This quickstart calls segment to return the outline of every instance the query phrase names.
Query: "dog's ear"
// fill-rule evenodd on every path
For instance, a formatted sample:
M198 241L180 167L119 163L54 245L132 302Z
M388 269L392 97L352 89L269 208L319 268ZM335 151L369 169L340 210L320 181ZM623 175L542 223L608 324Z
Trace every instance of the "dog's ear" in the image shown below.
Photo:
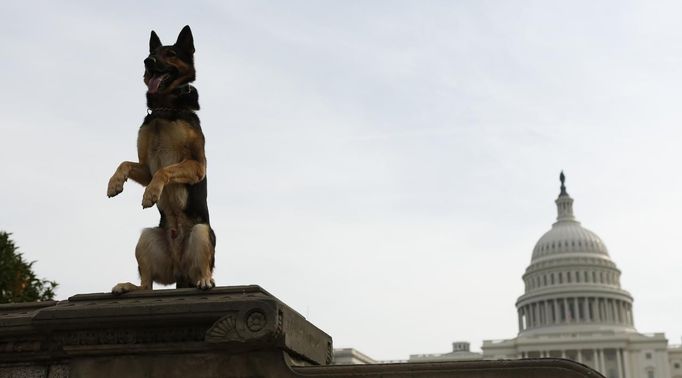
M190 27L187 25L183 27L183 28L179 34L178 38L175 44L175 46L184 51L192 55L195 51L192 33Z
M155 32L156 31L151 31L150 42L149 40L150 53L153 53L156 49L162 45L162 44L158 36Z

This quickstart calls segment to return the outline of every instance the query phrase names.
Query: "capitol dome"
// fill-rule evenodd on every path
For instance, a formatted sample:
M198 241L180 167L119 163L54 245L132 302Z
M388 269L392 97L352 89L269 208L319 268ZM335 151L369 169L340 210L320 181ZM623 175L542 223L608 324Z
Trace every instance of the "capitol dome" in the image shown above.
M591 253L608 256L608 251L601 238L591 231L581 226L580 222L575 219L572 208L573 200L566 191L564 183L565 177L562 172L560 177L562 182L561 191L559 197L555 200L558 210L557 221L553 224L551 229L544 234L538 241L533 250L532 261L549 258L554 258L558 255L572 253Z
M600 238L593 232L582 227L578 221L562 221L554 224L551 230L547 231L538 241L533 251L532 261L540 259L547 256L552 257L559 254L580 252L585 253L594 253L608 256L607 248Z
M562 171L560 176L561 182L560 194L555 201L557 208L557 220L552 226L538 241L533 249L531 262L523 276L526 291L517 301L520 334L531 335L559 333L572 333L602 331L635 331L632 313L632 296L620 287L620 271L610 257L606 245L597 234L583 227L576 219L573 213L573 200L567 192L565 185L565 177Z

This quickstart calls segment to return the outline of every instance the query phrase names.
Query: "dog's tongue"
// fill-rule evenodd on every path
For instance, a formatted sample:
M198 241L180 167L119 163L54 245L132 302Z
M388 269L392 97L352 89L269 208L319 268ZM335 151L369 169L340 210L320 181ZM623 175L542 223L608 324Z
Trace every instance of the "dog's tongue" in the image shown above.
M163 79L163 75L159 76L153 76L148 82L148 93L156 93L158 90L161 83Z

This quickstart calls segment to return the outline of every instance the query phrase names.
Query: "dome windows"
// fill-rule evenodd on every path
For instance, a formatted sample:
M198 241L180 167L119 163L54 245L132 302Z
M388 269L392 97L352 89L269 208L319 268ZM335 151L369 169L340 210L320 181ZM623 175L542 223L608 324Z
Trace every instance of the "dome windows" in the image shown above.
M562 269L558 267L552 268L557 263L546 263L535 267L536 269L530 270L524 279L526 290L532 290L566 284L579 285L604 285L616 287L620 287L619 278L619 272L610 266L594 269L583 266L586 265L596 265L596 261L588 260L574 261L571 263L577 265L574 269ZM566 265L565 261L560 265Z

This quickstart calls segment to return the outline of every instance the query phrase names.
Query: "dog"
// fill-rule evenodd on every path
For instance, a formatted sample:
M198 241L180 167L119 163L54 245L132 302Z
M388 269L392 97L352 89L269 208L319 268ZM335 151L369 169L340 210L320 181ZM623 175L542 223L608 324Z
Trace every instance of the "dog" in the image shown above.
M166 285L175 283L177 288L195 287L206 290L215 286L213 275L216 239L215 234L210 225L207 201L206 158L204 149L205 141L196 112L199 108L197 89L191 85L196 76L194 64L194 43L190 26L185 26L181 31L174 45L163 45L155 31L150 32L149 55L144 61L144 82L148 88L146 94L148 113L139 130L137 140L138 162L125 161L120 164L108 183L107 196L113 197L121 193L128 178L146 187L142 200L142 208L148 208L156 204L160 214L160 222L158 227L143 229L135 250L141 282L139 286L128 282L116 284L112 289L112 293L119 294L136 290L152 290L154 282Z

